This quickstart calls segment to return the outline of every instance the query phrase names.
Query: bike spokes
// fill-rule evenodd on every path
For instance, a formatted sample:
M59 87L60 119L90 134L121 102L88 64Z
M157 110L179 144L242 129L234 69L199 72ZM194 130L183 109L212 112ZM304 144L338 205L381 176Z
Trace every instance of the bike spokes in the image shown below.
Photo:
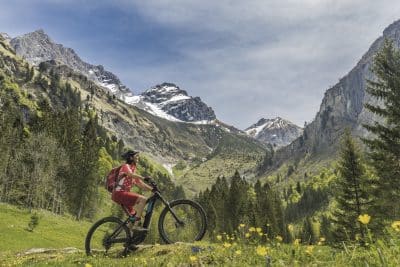
M204 227L201 215L199 211L196 207L190 205L184 204L179 204L172 207L171 211L167 212L163 221L163 230L165 234L171 243L178 242L191 242L195 241L199 233Z
M127 242L129 238L129 233L119 223L111 221L107 221L98 226L92 235L90 242L91 255L101 255L114 256L118 257L125 248Z

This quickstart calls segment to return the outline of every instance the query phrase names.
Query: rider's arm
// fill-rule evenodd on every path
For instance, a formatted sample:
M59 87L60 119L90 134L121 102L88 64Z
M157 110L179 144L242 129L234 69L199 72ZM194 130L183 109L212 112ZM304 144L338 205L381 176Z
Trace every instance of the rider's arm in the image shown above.
M153 189L152 187L143 182L143 181L140 177L137 181L137 184L136 185L140 188L144 190L152 191Z
M136 185L140 188L144 190L151 191L152 191L153 188L145 183L143 181L144 177L141 176L133 173L127 173L127 175L136 180Z

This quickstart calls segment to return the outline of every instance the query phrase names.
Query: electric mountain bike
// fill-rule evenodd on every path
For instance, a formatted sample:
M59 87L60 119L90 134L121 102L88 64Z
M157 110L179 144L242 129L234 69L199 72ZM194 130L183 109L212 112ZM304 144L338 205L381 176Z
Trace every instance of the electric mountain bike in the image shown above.
M179 242L192 242L201 240L205 235L207 224L207 218L203 209L198 203L191 200L184 199L180 199L169 202L163 197L157 187L157 184L152 180L148 178L144 181L153 187L153 194L147 201L145 215L141 231L132 230L128 226L131 222L132 218L126 208L122 206L128 217L125 221L113 216L104 218L98 221L91 227L86 236L85 245L86 255L93 255L97 254L106 255L110 255L114 254L119 255L125 255L131 250L144 241L148 232L155 204L159 199L165 206L160 215L158 222L158 231L163 241L168 244Z

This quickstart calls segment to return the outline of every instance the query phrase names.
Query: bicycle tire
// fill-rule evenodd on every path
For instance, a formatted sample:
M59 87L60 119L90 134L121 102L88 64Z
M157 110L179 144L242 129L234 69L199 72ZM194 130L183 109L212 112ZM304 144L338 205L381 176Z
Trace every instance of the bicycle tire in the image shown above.
M177 206L189 207L193 208L198 214L200 220L201 226L193 239L194 240L187 240L187 242L192 242L201 240L204 236L206 232L207 226L207 217L205 212L201 205L194 201L185 199L178 199L180 200L175 200L170 203L170 208L173 209L179 207ZM165 207L161 213L159 219L158 223L158 227L159 233L162 239L165 243L170 244L177 242L183 242L183 240L173 240L166 231L165 226L166 215L170 214L168 207Z
M127 242L123 243L123 245L126 249L128 242L130 238L130 232L129 228L125 225L123 225L123 221L116 217L107 217L100 220L93 224L93 225L89 230L86 237L85 242L85 249L87 256L91 256L93 251L92 244L92 239L93 235L99 227L107 223L114 223L117 225L122 225L122 230L124 233L123 235L127 238Z

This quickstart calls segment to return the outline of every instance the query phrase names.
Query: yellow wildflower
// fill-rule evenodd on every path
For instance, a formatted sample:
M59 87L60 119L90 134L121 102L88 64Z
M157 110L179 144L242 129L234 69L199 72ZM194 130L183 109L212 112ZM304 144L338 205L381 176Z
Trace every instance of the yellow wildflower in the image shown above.
M365 225L367 225L370 221L371 217L367 214L362 214L364 215L359 215L358 220L360 222Z
M258 233L259 236L263 236L263 233L261 232Z
M291 224L288 225L288 230L291 232L293 232L294 228L295 227Z
M251 237L250 236L250 233L246 233L245 236L247 238Z
M220 240L218 241L222 240L222 236L221 235L218 235L216 236L217 240Z
M259 234L262 230L260 227L257 227L256 230Z
M283 240L283 238L279 235L275 237L277 238L276 239L280 242L284 241Z
M320 241L319 239L320 242L325 242L326 241L325 237L320 237Z
M224 242L223 246L226 248L228 248L232 246L233 245L227 242Z
M294 245L298 246L299 245L301 240L299 239L295 239L293 243Z
M305 252L310 255L312 254L314 247L315 246L310 245L308 247L307 245Z
M241 253L241 250L236 250L235 253L237 255L241 255L242 251Z
M400 221L394 221L391 225L391 226L395 231L399 232L400 230Z
M249 232L255 232L256 230L256 228L254 227L250 227L249 230Z
M239 226L240 228L244 228L245 226L245 224L240 224Z
M93 266L89 263L87 263L86 262L85 267L91 267Z
M195 256L191 256L189 257L191 262L193 262L197 260L197 257Z
M261 256L266 256L267 254L267 248L263 246L258 246L256 249L256 253Z

